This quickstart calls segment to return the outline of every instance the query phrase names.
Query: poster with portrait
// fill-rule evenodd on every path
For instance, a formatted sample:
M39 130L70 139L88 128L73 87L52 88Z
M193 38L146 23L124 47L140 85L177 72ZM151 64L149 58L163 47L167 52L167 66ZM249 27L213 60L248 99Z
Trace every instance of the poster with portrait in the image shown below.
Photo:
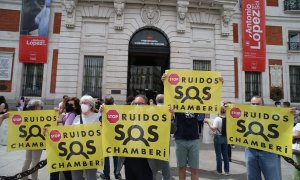
M21 23L19 51L19 58L20 62L33 63L47 63L48 34L49 24L51 5L51 0L23 0L21 19Z

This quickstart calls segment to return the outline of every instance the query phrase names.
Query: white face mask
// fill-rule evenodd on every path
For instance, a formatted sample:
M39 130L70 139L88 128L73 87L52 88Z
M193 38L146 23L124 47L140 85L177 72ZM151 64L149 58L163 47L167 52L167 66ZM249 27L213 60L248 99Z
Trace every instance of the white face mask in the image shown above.
M89 106L85 104L81 104L81 111L84 113L88 112L90 108L89 107Z

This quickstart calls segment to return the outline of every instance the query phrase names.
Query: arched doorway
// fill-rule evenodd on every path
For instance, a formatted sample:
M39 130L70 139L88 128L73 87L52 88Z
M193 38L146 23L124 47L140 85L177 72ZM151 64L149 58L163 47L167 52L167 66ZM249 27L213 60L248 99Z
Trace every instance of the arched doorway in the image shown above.
M144 28L137 31L131 38L129 45L128 70L127 92L127 96L134 96L138 94L142 94L146 95L150 99L155 99L156 94L163 93L163 84L161 81L161 77L165 70L169 69L170 61L170 49L169 42L166 36L156 28Z

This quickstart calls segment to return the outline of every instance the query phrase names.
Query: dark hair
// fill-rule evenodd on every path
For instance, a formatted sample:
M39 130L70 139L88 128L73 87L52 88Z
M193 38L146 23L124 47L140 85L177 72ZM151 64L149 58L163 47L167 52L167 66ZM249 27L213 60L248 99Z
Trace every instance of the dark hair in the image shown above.
M281 102L280 101L276 101L275 104L275 106L280 105L281 105Z
M63 104L64 110L66 106L66 104L70 101L74 101L75 109L74 109L77 115L80 115L81 113L80 101L79 98L75 97L68 97L64 99Z
M132 96L128 96L126 100L126 104L129 105L131 104L134 99L134 97Z
M4 96L0 96L0 104L5 103L6 103L6 100Z
M104 100L105 105L113 105L114 103L114 98L111 96L107 96L109 97L105 97L105 102Z
M63 99L67 98L69 96L67 95L63 95Z
M286 101L282 103L284 104L283 105L287 107L290 107L290 102Z
M7 112L9 111L9 108L7 102L6 104L6 100L4 96L0 96L0 106L3 102L5 104L4 111Z
M98 100L101 104L102 103L105 101L101 98L97 98L97 102Z

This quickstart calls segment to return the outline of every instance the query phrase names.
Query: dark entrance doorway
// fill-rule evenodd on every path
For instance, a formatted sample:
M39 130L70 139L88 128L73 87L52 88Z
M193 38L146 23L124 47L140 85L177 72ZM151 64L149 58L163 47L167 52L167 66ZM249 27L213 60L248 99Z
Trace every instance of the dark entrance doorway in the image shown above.
M155 96L159 93L163 93L163 84L161 80L162 75L166 69L169 69L170 59L170 51L169 42L165 35L158 30L153 28L147 28L138 31L133 35L130 41L129 46L128 69L127 94L127 96L134 96L138 94L142 94L146 95L150 99L155 99Z

